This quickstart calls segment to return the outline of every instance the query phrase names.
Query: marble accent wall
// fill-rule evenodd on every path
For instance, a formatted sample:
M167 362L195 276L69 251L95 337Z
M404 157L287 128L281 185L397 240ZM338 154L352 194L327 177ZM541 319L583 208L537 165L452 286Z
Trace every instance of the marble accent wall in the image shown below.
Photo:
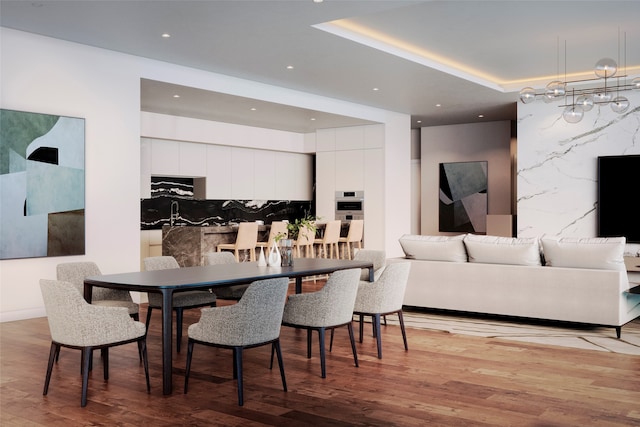
M563 109L556 103L549 104L539 101L526 105L518 102L517 153L517 234L520 238L546 235L592 237L597 236L597 156L640 154L640 91L624 92L631 104L630 110L621 115L615 113L607 106L594 107L590 112L586 112L582 121L576 124L567 124L561 116ZM629 200L637 199L637 182L629 182ZM624 208L638 209L630 204Z

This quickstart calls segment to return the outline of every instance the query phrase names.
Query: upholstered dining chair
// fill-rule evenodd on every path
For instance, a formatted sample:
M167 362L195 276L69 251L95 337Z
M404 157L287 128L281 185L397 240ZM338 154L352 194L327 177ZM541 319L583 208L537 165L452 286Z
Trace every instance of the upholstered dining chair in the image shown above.
M243 353L245 349L271 344L273 349L277 354L283 388L286 393L287 388L280 344L280 333L282 318L288 287L288 278L277 278L253 282L248 288L237 304L213 308L202 308L200 320L188 328L188 349L185 373L184 393L188 392L188 384L194 347L196 343L209 346L233 349L233 376L237 379L238 403L241 407L244 401L243 392Z
M284 310L283 321L283 326L298 328L307 330L307 358L311 358L311 331L318 331L321 369L321 377L326 379L325 344L325 331L347 326L351 343L355 366L358 367L358 362L352 325L353 309L358 288L359 278L361 273L360 269L350 269L333 272L329 277L326 283L319 291L308 293L290 295Z
M84 295L84 282L85 278L93 276L98 276L102 274L99 268L95 262L86 261L84 262L76 262L62 263L57 265L57 280L69 282L73 284L77 288L81 295ZM123 307L127 308L129 314L135 320L139 320L139 308L138 304L134 303L129 292L127 291L94 287L92 294L92 304L101 306L116 307Z
M258 222L242 222L238 224L238 229L235 242L233 243L223 243L217 245L217 253L226 250L233 251L237 261L240 262L239 250L248 250L250 255L250 261L256 261L255 249L257 245L258 231Z
M81 363L82 383L81 406L86 407L91 355L94 349L101 349L104 381L109 379L109 348L129 343L136 342L141 355L145 373L147 389L148 393L150 389L146 343L146 330L145 325L132 319L125 307L113 307L88 304L72 283L56 280L49 280L41 279L40 285L48 320L51 336L51 344L43 395L47 395L54 363L61 347L65 347L82 350Z
M334 220L326 223L322 238L315 238L314 245L318 247L318 251L315 253L322 254L322 258L339 258L339 241L341 229L341 220Z
M223 252L212 252L204 255L204 265L218 265L233 264L237 263L235 256L231 252L225 251ZM231 300L239 300L242 296L249 285L236 285L228 287L218 288L213 290L217 298Z
M309 227L305 226L301 227L297 238L294 243L294 247L295 257L315 258L314 248L315 234L315 230L310 229Z
M386 252L382 250L360 249L355 251L353 259L359 261L368 261L373 264L374 274L374 281L378 279L382 273L386 265ZM369 281L369 273L368 269L363 269L360 279L362 281Z
M265 252L265 256L268 254L271 248L275 243L275 239L278 234L282 234L286 237L288 234L287 223L283 221L273 221L271 224L267 241L263 242L257 242L256 248L262 248Z
M183 313L184 309L188 309L207 306L215 306L216 302L216 295L208 290L203 291L195 291L175 292L173 295L173 309L176 314L176 342L177 352L181 351L181 343L183 324ZM178 263L173 256L158 256L154 257L148 257L142 260L146 271L180 268ZM162 295L158 293L148 293L149 302L145 324L147 328L149 327L152 309L162 309Z
M363 220L350 220L348 232L346 237L340 237L338 242L339 246L342 246L342 258L348 259L352 259L354 255L353 254L356 244L359 249L362 249L363 232L364 222Z
M378 358L382 359L381 322L381 316L397 314L398 316L405 349L407 352L408 348L402 309L403 300L411 266L410 262L400 262L387 265L379 278L373 282L360 281L354 307L354 314L359 318L359 342L363 343L363 325L364 316L371 316L374 334L376 338Z

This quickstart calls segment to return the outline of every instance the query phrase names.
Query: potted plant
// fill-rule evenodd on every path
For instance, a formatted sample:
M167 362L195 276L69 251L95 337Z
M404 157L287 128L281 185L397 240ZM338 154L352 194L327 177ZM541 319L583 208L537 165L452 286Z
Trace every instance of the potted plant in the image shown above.
M307 215L304 217L288 223L287 226L288 236L284 233L278 233L274 238L276 244L280 249L282 266L293 266L293 244L298 239L301 228L307 227L311 232L315 234L316 228L315 222L317 217Z
M300 230L305 227L309 229L314 234L316 230L316 226L315 221L317 220L316 216L308 215L304 217L297 219L293 222L289 222L287 226L288 234L289 239L296 240L298 239Z

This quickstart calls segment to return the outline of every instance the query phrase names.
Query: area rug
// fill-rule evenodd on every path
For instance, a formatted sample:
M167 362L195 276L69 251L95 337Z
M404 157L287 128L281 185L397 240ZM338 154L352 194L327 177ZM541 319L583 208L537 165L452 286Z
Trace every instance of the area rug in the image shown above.
M616 338L615 328L576 324L519 319L503 318L499 317L413 310L404 310L405 326L412 328L426 329L458 334L470 335L543 344L634 355L640 355L640 317L622 327L621 339ZM396 315L387 317L387 324L398 324L398 319Z

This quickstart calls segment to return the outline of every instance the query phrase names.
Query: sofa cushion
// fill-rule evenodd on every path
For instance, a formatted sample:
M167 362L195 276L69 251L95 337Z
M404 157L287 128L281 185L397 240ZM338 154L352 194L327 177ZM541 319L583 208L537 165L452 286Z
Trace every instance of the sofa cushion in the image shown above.
M464 239L464 243L468 254L469 262L499 264L538 266L542 264L541 261L538 239L534 238L512 238L493 236L482 236L469 234Z
M626 241L625 237L609 238L576 238L544 237L541 239L546 266L556 267L570 267L626 271L623 255Z
M399 240L403 250L407 258L421 260L463 262L467 262L467 254L463 242L465 234L453 236L434 236L412 235L403 235Z

